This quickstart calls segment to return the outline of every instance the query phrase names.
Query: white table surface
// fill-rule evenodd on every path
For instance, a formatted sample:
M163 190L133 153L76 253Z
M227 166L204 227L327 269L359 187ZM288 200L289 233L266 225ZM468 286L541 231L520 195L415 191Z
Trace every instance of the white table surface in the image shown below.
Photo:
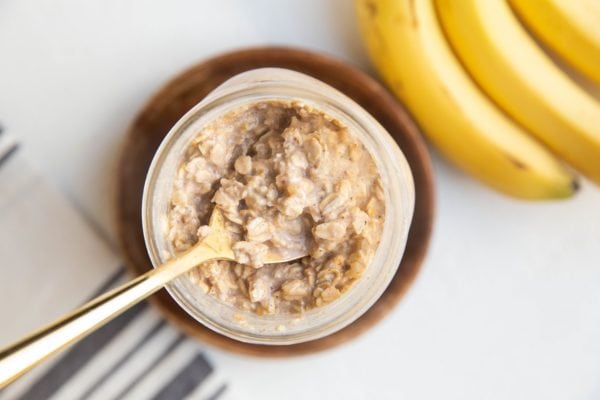
M600 399L600 190L586 182L575 199L558 203L523 203L499 196L465 176L434 154L438 195L437 218L429 256L414 286L393 314L361 338L345 346L321 354L288 360L261 360L210 350L210 355L223 373L232 377L233 393L237 398L294 398L519 399ZM245 45L290 44L327 52L369 69L368 61L357 34L351 0L159 1L123 0L84 1L68 0L5 0L0 3L0 121L22 140L33 161L57 184L110 241L115 241L111 198L117 152L124 130L144 101L169 77L205 57Z

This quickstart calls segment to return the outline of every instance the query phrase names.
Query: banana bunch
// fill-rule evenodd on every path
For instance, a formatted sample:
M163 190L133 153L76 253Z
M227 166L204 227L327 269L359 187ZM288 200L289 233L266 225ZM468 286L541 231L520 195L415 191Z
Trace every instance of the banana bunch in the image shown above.
M559 159L563 160L596 183L600 183L600 103L566 75L527 32L534 32L547 47L588 78L600 82L600 3L595 0L408 0L356 0L360 27L372 60L384 80L409 109L431 142L448 158L460 167L497 190L515 197L529 199L566 198L577 190L577 178Z

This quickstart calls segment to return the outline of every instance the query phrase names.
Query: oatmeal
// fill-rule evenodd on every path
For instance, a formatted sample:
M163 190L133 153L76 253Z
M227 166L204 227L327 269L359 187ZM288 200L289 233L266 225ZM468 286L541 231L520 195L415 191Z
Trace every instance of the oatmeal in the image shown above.
M359 278L374 255L381 237L385 212L383 188L376 166L368 151L339 121L313 108L296 102L263 101L233 110L204 126L189 146L176 176L170 201L168 238L174 253L185 251L210 232L208 220L214 207L218 207L224 216L226 228L232 238L233 248L238 262L222 261L207 262L190 272L190 279L206 292L231 305L260 314L297 313L326 304L338 298ZM293 262L263 265L265 254L274 249L305 251L309 255Z

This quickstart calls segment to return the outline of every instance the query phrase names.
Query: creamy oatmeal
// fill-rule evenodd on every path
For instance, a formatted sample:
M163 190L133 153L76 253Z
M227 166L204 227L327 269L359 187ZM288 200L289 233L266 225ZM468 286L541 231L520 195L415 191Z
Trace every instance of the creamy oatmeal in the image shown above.
M326 304L336 299L359 278L375 253L382 233L385 210L383 189L375 163L366 149L339 121L317 110L297 102L263 101L233 110L204 126L189 146L176 176L170 201L168 238L175 253L184 252L209 232L208 221L213 208L218 207L226 218L226 228L232 237L234 252L239 263L224 261L207 262L191 272L190 277L200 288L224 302L260 314L297 313ZM307 249L309 255L297 261L275 264L262 264L269 249Z

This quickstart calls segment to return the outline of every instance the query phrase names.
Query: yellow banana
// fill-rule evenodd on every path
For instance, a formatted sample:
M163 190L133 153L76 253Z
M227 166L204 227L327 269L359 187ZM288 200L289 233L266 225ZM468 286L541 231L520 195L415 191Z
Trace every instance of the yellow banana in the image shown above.
M537 45L520 23L505 0L435 0L439 17L450 42L467 69L484 90L510 115L565 160L594 181L600 184L600 104L566 75Z
M566 60L572 67L600 85L600 1L596 0L510 0L512 7L528 27L532 31L551 49Z
M462 168L501 192L520 198L541 199L567 197L573 194L576 187L574 179L551 154L499 111L478 88L464 71L448 45L436 17L432 0L356 0L359 23L371 57L384 80L410 110L430 140L450 159Z

